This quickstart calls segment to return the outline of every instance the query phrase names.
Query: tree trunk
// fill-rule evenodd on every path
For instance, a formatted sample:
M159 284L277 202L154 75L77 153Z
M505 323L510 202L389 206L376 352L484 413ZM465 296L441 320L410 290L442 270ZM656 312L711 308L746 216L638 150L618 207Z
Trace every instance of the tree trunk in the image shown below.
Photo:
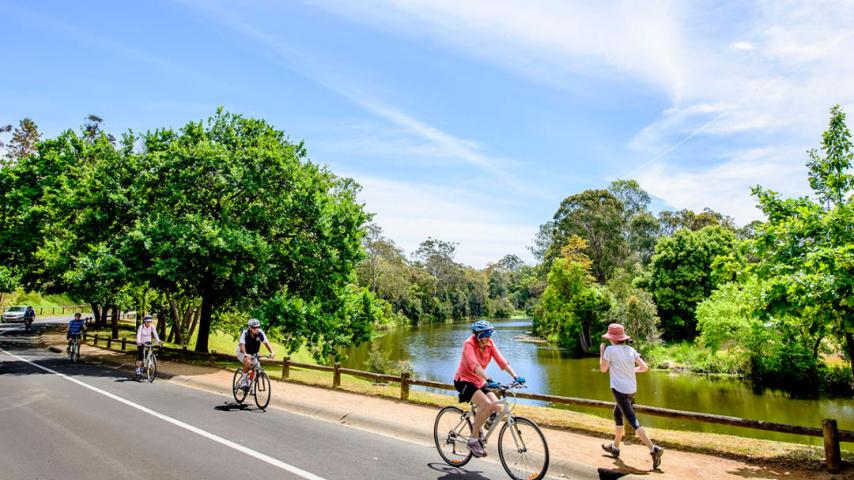
M171 297L167 297L168 299L169 313L172 323L172 328L169 334L167 341L172 342L177 344L181 344L180 340L181 334L180 336L181 323L180 319L178 315L177 307L176 303Z
M91 303L90 306L91 306L94 318L94 322L95 326L99 325L100 323L100 318L101 314L100 305L96 303Z
M208 342L211 323L212 305L212 300L209 295L202 296L201 313L199 324L199 330L195 350L197 352L204 353L208 353Z
M113 308L111 320L111 334L113 339L118 339L118 331L119 309L114 306Z
M100 320L97 324L97 328L105 328L107 324L107 318L110 311L110 307L107 305L105 305L101 307L101 311Z
M157 313L158 329L157 327L158 333L158 338L162 339L166 338L166 311L161 308Z
M191 323L186 331L185 338L188 344L198 324L201 314L201 304L193 309L192 319Z
M851 366L853 375L854 373L854 333L850 332L846 332L845 335L846 340L849 359Z

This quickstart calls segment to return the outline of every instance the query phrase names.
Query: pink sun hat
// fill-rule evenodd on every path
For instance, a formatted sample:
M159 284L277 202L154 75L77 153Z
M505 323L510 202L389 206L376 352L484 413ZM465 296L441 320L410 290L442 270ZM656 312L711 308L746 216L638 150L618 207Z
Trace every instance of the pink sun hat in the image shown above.
M632 338L625 334L625 329L621 324L613 323L608 326L608 330L607 334L603 335L603 338L609 339L618 342Z

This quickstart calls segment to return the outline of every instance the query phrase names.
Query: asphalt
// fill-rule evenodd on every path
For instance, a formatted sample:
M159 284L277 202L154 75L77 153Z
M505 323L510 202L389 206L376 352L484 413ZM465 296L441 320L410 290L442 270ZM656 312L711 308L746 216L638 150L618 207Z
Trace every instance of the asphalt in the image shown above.
M306 478L323 479L386 478L427 479L491 479L508 478L499 464L475 460L461 470L441 463L432 447L276 409L230 409L227 397L169 382L140 383L129 379L125 372L90 362L71 365L60 354L47 351L32 341L38 337L20 335L16 329L4 328L0 330L0 375L3 387L0 392L0 478L6 480L29 479L89 479L93 478L130 479L229 479L247 476L290 479Z

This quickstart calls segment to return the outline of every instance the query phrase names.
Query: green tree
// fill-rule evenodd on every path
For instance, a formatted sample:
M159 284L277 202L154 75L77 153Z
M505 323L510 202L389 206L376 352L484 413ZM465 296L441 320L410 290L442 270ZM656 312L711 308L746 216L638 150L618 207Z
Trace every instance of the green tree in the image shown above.
M662 235L670 236L680 229L684 228L693 231L697 231L709 226L720 226L735 231L736 229L734 221L731 217L727 216L706 207L702 212L698 213L688 209L684 209L679 211L663 211L659 213L660 230Z
M206 122L191 122L179 131L167 129L146 133L141 159L147 167L136 188L141 216L126 236L124 249L130 266L149 284L168 294L182 294L201 299L196 351L207 351L214 312L247 308L274 297L273 304L304 306L302 336L327 346L329 342L358 337L359 327L346 323L357 317L347 315L351 297L367 298L349 289L354 268L363 255L360 242L367 216L356 200L358 186L350 179L338 178L329 171L306 160L305 146L289 142L284 134L263 121L219 111ZM264 309L273 328L295 328L293 322Z
M689 339L695 337L696 323L694 311L697 304L709 296L716 287L715 280L711 274L712 264L717 256L725 255L732 250L736 242L735 235L732 231L719 226L710 226L695 232L687 229L680 229L672 237L662 237L657 244L651 263L648 288L658 307L664 337L668 339Z
M849 174L854 156L851 146L851 136L845 122L846 116L838 104L831 108L829 127L823 134L821 148L823 156L813 149L808 152L811 159L806 163L809 169L809 182L812 189L828 210L834 205L839 205L845 201L845 197L854 186L854 175Z
M36 152L36 148L41 139L41 135L35 122L28 118L24 118L19 122L19 126L12 132L11 138L8 144L6 153L7 165L18 161Z
M607 280L614 269L623 265L627 254L626 239L623 234L625 222L622 202L607 190L587 190L581 193L570 196L563 200L554 217L554 230L549 251L546 255L547 260L556 258L570 236L576 235L584 239L589 244L585 252L592 262L591 272L598 282L603 283Z

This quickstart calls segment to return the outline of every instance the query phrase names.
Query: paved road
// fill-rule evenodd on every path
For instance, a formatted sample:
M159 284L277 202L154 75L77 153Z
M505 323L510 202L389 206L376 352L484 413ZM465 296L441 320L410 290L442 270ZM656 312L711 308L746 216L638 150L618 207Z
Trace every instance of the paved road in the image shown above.
M0 449L0 476L3 480L36 479L232 479L245 477L310 480L401 478L411 479L472 480L509 478L498 463L475 459L463 470L444 465L432 447L410 443L301 415L275 410L221 410L229 399L157 379L153 384L129 381L125 373L100 365L84 364L70 365L62 356L32 345L32 337L10 327L0 330ZM273 388L288 388L279 383Z

